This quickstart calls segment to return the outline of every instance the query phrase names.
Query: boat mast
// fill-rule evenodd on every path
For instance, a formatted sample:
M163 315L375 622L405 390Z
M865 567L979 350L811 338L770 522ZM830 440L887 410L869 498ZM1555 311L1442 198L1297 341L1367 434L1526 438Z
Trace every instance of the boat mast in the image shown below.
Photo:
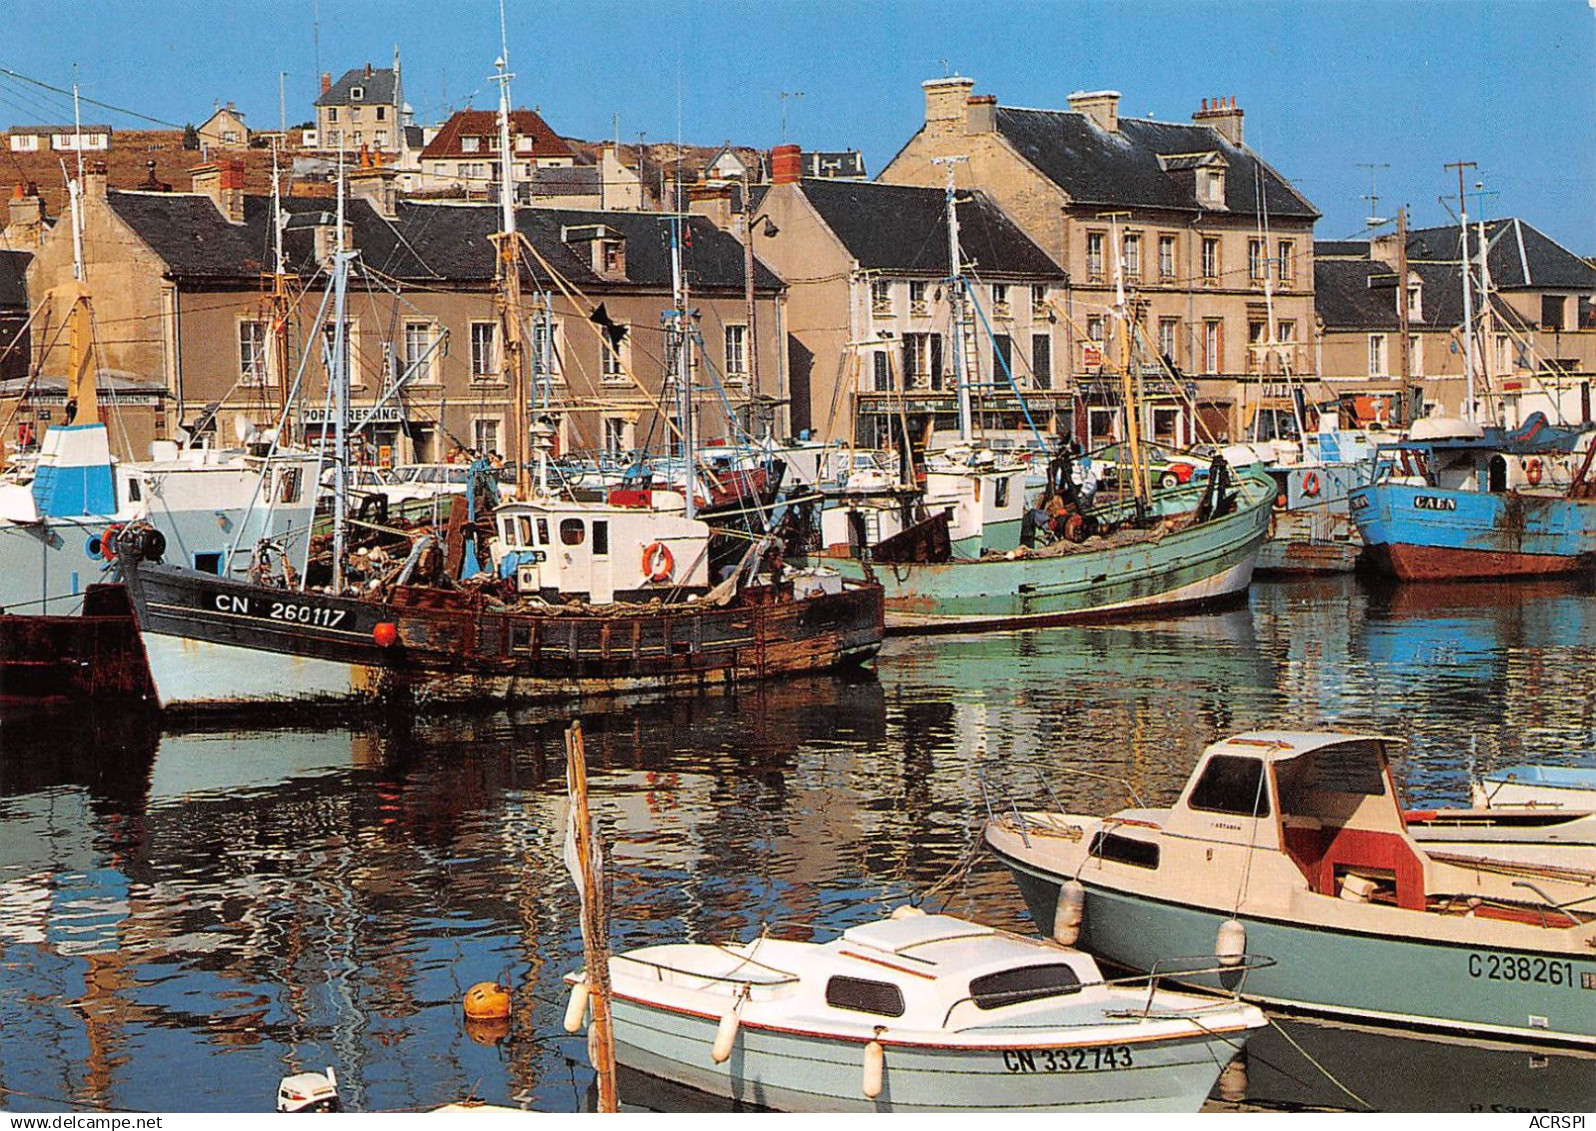
M1464 182L1464 169L1478 166L1476 162L1459 162L1445 164L1444 168L1458 170L1461 251L1460 256L1460 273L1462 277L1463 323L1465 354L1466 399L1464 405L1464 420L1475 422L1475 386L1476 346L1474 334L1471 277L1468 248L1468 220Z
M274 270L271 306L272 312L273 354L271 361L277 385L280 427L286 425L289 341L288 331L290 300L287 283L288 279L283 241L285 221L281 203L278 139L274 139L272 147L272 209L274 245Z
M681 447L683 460L686 504L685 516L690 519L696 517L695 492L695 445L691 379L690 338L687 311L688 296L682 262L681 229L684 219L679 209L673 215L671 229L671 261L674 310L673 315L673 330L676 340L676 376L679 400Z
M955 387L957 392L960 442L968 446L974 443L974 434L969 375L966 367L965 348L964 299L960 242L955 197L955 168L958 163L968 160L963 154L932 158L932 163L945 166L946 207L950 272L949 292L952 317L952 347L954 358Z
M517 497L524 500L532 497L531 482L525 454L529 431L523 355L519 237L516 230L514 156L511 144L509 83L514 76L507 71L507 45L502 45L501 55L495 62L496 72L492 79L500 86L499 123L501 231L493 238L498 250L496 279L498 294L497 302L503 346L500 359L502 376L512 393L512 432L509 455L514 465Z
M341 149L339 159L333 282L334 290L334 326L330 378L332 382L335 414L332 586L334 594L342 594L344 586L344 558L348 493L348 460L349 386L346 315L348 269L356 253L347 249L345 239L345 188L343 154Z
M1118 226L1119 218L1130 213L1112 212L1101 215L1110 221L1114 253L1115 314L1120 323L1119 364L1121 375L1121 394L1126 423L1126 445L1129 449L1132 468L1133 491L1140 510L1148 504L1150 497L1146 463L1142 452L1139 415L1140 407L1131 372L1131 344L1132 324L1125 291L1123 269L1123 245Z

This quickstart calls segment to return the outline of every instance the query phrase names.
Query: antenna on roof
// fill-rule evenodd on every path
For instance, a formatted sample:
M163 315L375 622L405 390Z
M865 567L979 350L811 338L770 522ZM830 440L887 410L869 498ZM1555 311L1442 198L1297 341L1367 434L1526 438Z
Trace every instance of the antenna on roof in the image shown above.
M1369 171L1370 187L1369 192L1361 198L1369 202L1369 213L1365 221L1366 229L1373 229L1391 222L1389 218L1379 218L1377 211L1377 206L1380 198L1376 190L1376 178L1378 169L1386 169L1390 167L1388 163L1359 163L1359 167Z

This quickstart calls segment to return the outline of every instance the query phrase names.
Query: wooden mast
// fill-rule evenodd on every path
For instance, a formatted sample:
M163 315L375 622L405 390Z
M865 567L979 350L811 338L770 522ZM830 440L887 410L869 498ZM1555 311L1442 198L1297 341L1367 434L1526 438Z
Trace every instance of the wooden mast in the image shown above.
M581 897L581 923L586 969L585 973L593 1019L589 1033L589 1054L599 1082L598 1111L608 1113L618 1111L611 1008L609 921L602 883L595 867L596 848L588 803L584 743L579 719L566 731L567 779L570 812L566 856Z
M509 83L513 75L507 71L507 52L496 61L493 81L500 85L499 125L501 231L493 238L497 249L497 307L502 345L500 353L501 376L511 391L512 403L509 455L514 467L517 497L524 500L532 495L526 450L529 436L528 403L523 358L519 237L516 230L515 200L514 151L511 144Z
M1148 470L1142 449L1139 414L1140 406L1131 371L1131 344L1132 322L1127 304L1123 273L1123 247L1118 226L1119 217L1130 215L1121 211L1104 214L1111 224L1111 238L1114 244L1115 312L1120 321L1119 364L1121 376L1121 394L1126 423L1125 443L1130 453L1134 494L1141 510L1151 502Z

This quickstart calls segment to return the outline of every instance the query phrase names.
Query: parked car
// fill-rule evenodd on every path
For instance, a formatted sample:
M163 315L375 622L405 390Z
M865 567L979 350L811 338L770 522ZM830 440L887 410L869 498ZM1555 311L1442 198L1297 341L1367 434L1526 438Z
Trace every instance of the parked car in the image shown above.
M1205 480L1209 474L1210 460L1188 452L1174 452L1156 445L1144 445L1143 451L1151 483L1156 487L1171 488ZM1109 481L1117 480L1120 466L1131 467L1129 453L1121 444L1112 444L1090 454L1100 480Z

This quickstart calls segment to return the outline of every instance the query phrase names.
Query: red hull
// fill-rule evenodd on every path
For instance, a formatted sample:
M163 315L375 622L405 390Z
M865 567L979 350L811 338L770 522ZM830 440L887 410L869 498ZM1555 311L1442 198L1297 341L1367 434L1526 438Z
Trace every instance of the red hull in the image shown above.
M1453 580L1565 575L1592 570L1596 563L1589 555L1573 556L1541 555L1509 552L1395 544L1368 548L1380 570L1404 580Z
M0 705L7 709L54 707L109 699L154 700L154 690L138 628L123 587L95 585L87 589L82 616L38 616L0 615Z

